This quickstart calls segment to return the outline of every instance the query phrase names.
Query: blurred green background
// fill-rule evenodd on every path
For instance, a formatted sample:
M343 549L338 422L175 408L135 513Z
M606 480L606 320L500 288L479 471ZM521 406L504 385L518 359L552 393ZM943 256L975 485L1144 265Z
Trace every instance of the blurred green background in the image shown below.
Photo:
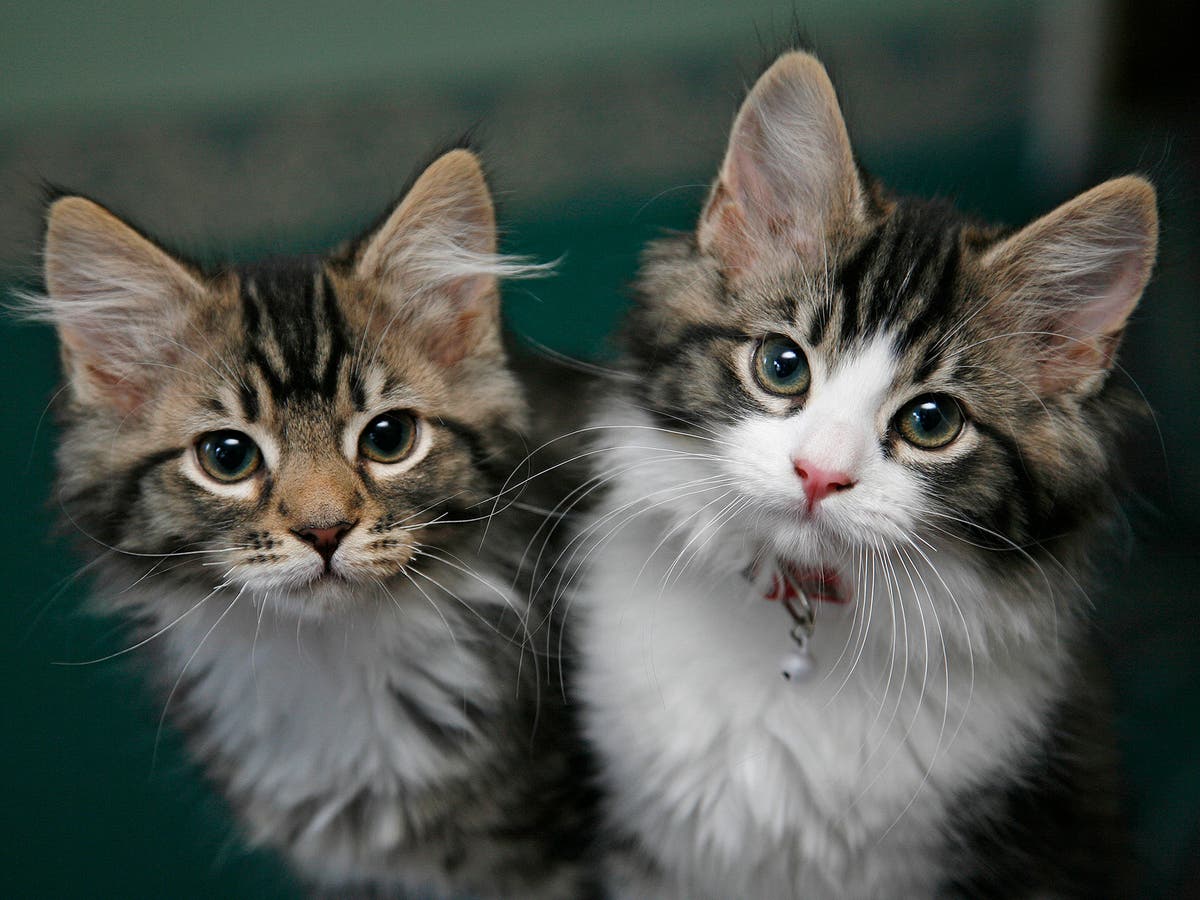
M0 33L0 278L7 287L36 284L42 179L94 195L163 239L206 259L321 249L353 233L386 205L418 160L439 144L473 128L494 175L509 250L562 260L560 277L512 290L505 301L516 329L560 351L585 357L603 356L642 242L665 227L689 227L720 158L727 129L744 88L799 26L830 65L866 166L898 189L953 197L968 210L1015 224L1107 176L1142 170L1161 187L1163 234L1159 269L1128 336L1122 375L1138 385L1157 414L1129 443L1139 496L1127 511L1136 539L1112 565L1111 587L1096 603L1118 692L1122 741L1147 896L1184 896L1200 891L1200 657L1197 645L1200 522L1198 237L1200 233L1200 101L1192 50L1169 2L973 2L830 0L564 3L553 0L279 3L48 0L5 7ZM67 667L126 647L120 627L81 612L85 586L65 539L52 536L51 460L55 431L46 407L57 385L55 345L50 331L5 320L0 326L5 371L2 506L11 515L0 623L3 806L0 810L0 894L17 897L285 897L295 893L275 861L242 849L223 810L188 764L171 729L156 734L161 702L142 689L136 659Z

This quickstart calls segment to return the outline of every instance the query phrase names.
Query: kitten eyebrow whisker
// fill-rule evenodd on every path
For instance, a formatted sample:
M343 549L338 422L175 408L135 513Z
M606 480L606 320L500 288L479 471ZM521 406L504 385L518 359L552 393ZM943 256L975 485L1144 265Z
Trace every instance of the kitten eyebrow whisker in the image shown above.
M232 366L226 358L217 351L208 332L200 327L195 320L189 320L189 329L202 340L217 361L230 377L236 380L237 386L246 391L252 390L240 372Z
M230 388L236 391L238 386L229 377L218 370L206 359L194 350L168 335L156 332L147 332L154 337L172 345L196 358L202 363ZM155 364L142 362L141 365L153 365Z

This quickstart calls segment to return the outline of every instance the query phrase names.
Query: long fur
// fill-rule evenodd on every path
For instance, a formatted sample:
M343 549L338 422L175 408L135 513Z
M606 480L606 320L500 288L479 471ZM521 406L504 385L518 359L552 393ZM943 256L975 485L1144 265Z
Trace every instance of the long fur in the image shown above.
M26 312L58 327L67 374L57 496L97 575L95 607L128 620L131 648L146 656L168 717L233 811L248 842L278 850L310 889L335 895L577 898L592 891L589 770L562 696L559 660L545 648L554 621L520 569L521 554L557 497L550 454L528 453L551 436L529 426L530 408L500 340L497 279L544 273L544 268L497 254L490 195L474 156L458 149L434 162L384 223L346 253L322 259L291 259L205 272L172 257L98 205L77 197L58 198L49 211L45 294L26 297ZM226 483L205 468L204 438L233 432L255 445L262 463L247 477ZM378 461L363 449L363 434L385 413L413 423L412 451L395 462ZM321 553L308 531L339 534L335 548Z
M657 240L646 252L626 332L625 383L595 420L595 484L608 486L605 498L574 540L566 565L583 573L569 604L582 662L579 681L587 733L599 754L609 828L608 890L617 897L722 897L1122 896L1125 854L1102 685L1090 659L1087 622L1093 556L1106 542L1120 482L1114 444L1130 406L1107 376L1119 334L1149 275L1156 237L1153 190L1137 177L1110 181L1008 238L940 203L894 197L862 179L851 158L832 89L819 62L791 53L772 66L747 97L697 234ZM837 572L845 605L815 601L809 682L789 682L795 619L768 597L759 573L782 567ZM900 419L922 397L955 403L966 423L946 444L929 450L904 439ZM755 362L773 334L791 342L811 372L811 386L794 397L764 385ZM841 489L817 501L807 480L813 468L835 472Z

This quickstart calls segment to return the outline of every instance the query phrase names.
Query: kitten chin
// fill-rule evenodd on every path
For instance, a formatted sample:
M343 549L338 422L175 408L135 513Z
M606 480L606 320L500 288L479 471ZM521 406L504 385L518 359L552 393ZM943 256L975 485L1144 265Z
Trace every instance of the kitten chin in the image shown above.
M333 893L580 897L591 875L586 758L559 690L555 612L535 596L520 563L527 542L541 533L541 514L560 499L552 479L509 476L557 468L548 451L531 462L527 447L545 442L503 344L498 279L540 273L541 268L498 254L491 195L476 156L460 148L435 159L378 226L334 255L206 270L166 250L86 197L60 196L48 208L44 296L29 299L31 312L58 328L66 381L58 494L98 576L96 606L129 617L136 647L151 656L166 708L253 843L275 848L316 888Z
M626 897L1126 896L1127 855L1102 689L1090 661L1086 618L1093 557L1103 550L1115 507L1116 439L1132 405L1109 376L1123 328L1150 275L1157 239L1154 191L1141 177L1114 178L1014 232L975 222L943 203L894 196L864 176L855 161L834 90L818 60L789 52L760 77L737 114L724 161L694 233L655 241L644 256L624 334L624 386L595 421L597 473L610 490L576 537L583 573L572 601L586 732L598 751L612 850L607 862L609 892Z

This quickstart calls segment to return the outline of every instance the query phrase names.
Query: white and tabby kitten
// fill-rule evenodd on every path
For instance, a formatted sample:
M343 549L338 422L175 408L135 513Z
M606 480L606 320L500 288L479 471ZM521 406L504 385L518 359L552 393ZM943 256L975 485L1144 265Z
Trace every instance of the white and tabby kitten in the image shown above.
M207 271L175 257L89 199L65 195L50 205L45 245L45 296L34 299L35 313L58 327L69 390L63 412L59 498L95 559L100 607L127 615L145 652L152 653L170 712L187 736L190 750L233 807L250 842L279 849L313 889L343 894L572 898L587 890L584 790L553 664L526 652L545 611L527 603L514 565L539 520L527 512L543 501L505 490L529 449L529 409L503 348L497 278L531 273L520 261L498 256L492 199L475 155L459 148L433 161L383 222L364 238L328 258L299 258Z
M762 75L737 115L725 160L694 234L660 239L646 254L625 339L629 384L598 420L608 497L576 540L588 562L574 605L586 732L599 753L613 843L607 883L615 896L668 898L977 897L1105 896L1120 893L1123 855L1100 690L1085 668L1088 561L1111 523L1117 473L1112 444L1130 406L1108 377L1123 328L1147 281L1156 249L1155 191L1137 176L1108 181L1015 233L978 225L944 204L890 196L856 167L833 87L818 60L789 52Z

